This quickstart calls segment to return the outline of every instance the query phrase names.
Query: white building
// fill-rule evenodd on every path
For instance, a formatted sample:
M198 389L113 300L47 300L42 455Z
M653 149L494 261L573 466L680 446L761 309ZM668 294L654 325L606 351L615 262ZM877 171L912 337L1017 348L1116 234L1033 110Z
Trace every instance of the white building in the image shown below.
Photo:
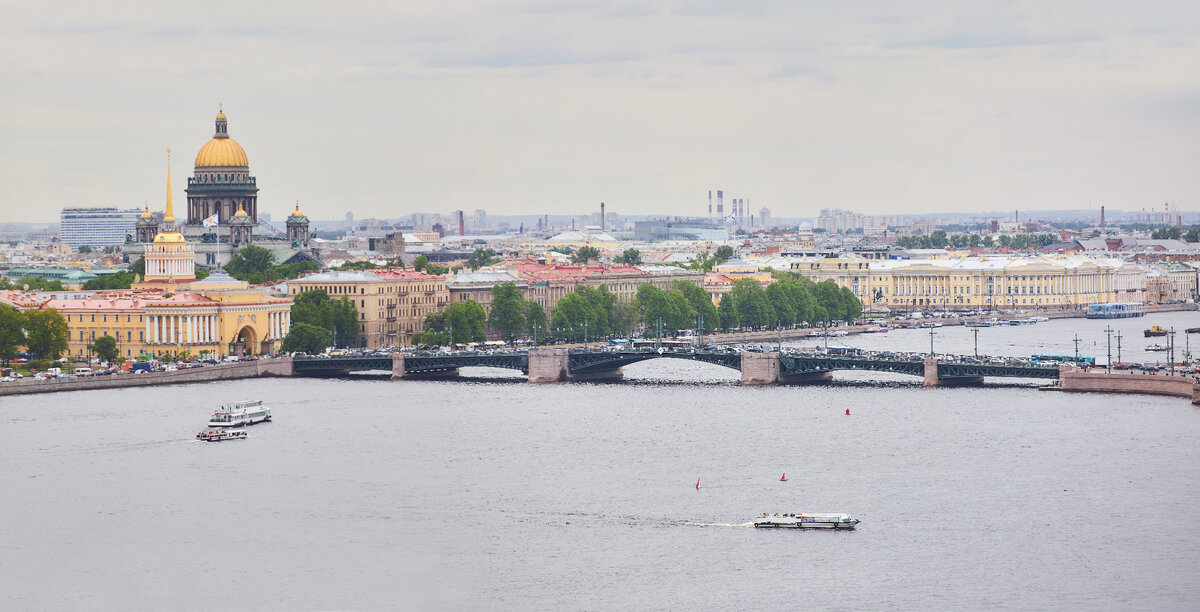
M60 212L61 238L64 243L74 248L85 245L94 247L113 246L123 244L127 234L131 236L135 235L137 219L142 210L136 209L119 210L114 207L77 208L68 206Z

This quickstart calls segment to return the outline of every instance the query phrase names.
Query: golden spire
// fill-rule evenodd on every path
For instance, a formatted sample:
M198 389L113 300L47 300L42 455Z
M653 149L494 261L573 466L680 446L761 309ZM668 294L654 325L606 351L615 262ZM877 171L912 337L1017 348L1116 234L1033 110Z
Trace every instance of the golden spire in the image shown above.
M168 178L166 204L165 212L163 220L165 224L173 224L175 220L173 214L172 193L172 188L170 170L170 149L167 149L168 163ZM168 231L172 231L173 227L168 227Z

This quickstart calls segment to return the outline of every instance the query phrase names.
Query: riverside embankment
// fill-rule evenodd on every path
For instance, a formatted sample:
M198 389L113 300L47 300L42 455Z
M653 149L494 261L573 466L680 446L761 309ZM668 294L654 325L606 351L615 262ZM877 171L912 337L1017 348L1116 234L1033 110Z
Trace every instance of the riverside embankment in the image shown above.
M69 391L141 387L145 386L188 383L270 376L292 376L292 359L288 357L276 358L205 366L169 372L82 377L44 380L25 379L0 384L0 396Z

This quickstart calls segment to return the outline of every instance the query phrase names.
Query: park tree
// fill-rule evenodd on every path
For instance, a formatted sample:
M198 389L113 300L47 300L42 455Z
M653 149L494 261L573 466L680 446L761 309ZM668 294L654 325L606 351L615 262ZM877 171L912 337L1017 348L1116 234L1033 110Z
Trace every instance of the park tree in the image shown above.
M739 327L737 312L733 297L728 292L721 297L718 307L718 315L720 328L724 330L733 329Z
M0 304L0 359L4 360L6 364L17 355L17 348L26 344L26 338L24 328L24 317L21 311L11 306Z
M353 345L360 334L358 311L353 301L345 296L337 300L331 300L325 290L311 290L297 294L293 300L291 318L293 326L303 323L320 327L330 332L333 337L333 345L342 347Z
M719 318L716 307L713 303L711 298L703 288L696 284L681 279L673 281L673 291L677 291L685 297L693 314L696 324L696 328L706 330L715 329L719 323ZM701 317L704 325L699 325Z
M586 263L590 260L600 258L600 252L598 248L590 246L582 246L570 256L573 264Z
M687 298L681 292L674 290L668 292L646 283L638 288L636 300L638 305L640 318L649 330L656 330L660 329L664 332L690 328L694 312Z
M716 264L725 262L732 258L734 253L732 247L727 245L723 245L718 247L715 253Z
M28 310L24 312L24 324L27 346L32 356L39 359L57 360L60 355L68 350L69 327L64 317L52 308L45 310Z
M328 329L308 323L294 323L283 340L281 350L285 352L299 352L309 354L317 354L323 352L331 343L331 333Z
M471 269L478 269L492 264L498 261L495 251L489 248L478 248L467 258L466 266Z
M121 271L98 277L87 281L82 285L82 289L87 290L128 289L129 289L135 280L135 275L129 271Z
M139 258L130 265L129 271L135 275L139 276L144 278L145 274L145 260L144 256Z
M1186 242L1193 243L1200 242L1200 227L1192 227L1184 234L1183 238Z
M472 342L481 342L487 339L484 330L487 315L481 305L471 299L453 304L442 310L427 315L423 327L423 332L420 336L420 342L426 344L464 344Z
M268 272L272 267L274 260L274 255L269 250L253 245L246 245L231 257L230 261L224 265L224 270L231 276L237 279L254 284L260 284L266 281Z
M13 285L20 288L27 287L31 291L64 291L64 286L60 280L50 280L40 276L25 276L13 280Z
M119 355L119 351L116 340L113 336L105 335L88 344L88 350L95 354L99 358L101 362L114 362Z
M630 248L625 250L622 254L613 259L614 263L633 265L639 265L643 263L640 251L635 248Z
M526 325L526 331L532 336L536 337L539 332L544 338L547 334L547 319L545 311L541 305L537 302L532 300L527 300L524 304L524 317Z
M77 248L78 253L83 254L90 254L93 250L91 246L87 245L82 245Z
M525 311L526 303L519 289L511 282L506 282L492 287L491 292L492 298L491 307L487 321L489 327L503 336L511 343L515 336L526 328Z
M776 325L778 321L773 308L760 282L750 278L735 279L730 293L736 309L739 322L742 327L759 327Z

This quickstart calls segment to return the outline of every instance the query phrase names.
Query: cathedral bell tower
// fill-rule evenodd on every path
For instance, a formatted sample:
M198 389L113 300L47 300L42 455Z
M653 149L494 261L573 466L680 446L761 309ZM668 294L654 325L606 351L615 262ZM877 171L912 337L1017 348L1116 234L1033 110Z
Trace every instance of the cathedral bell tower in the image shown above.
M295 210L289 216L286 221L286 235L288 240L296 247L307 247L309 240L309 220L299 208L297 201Z

